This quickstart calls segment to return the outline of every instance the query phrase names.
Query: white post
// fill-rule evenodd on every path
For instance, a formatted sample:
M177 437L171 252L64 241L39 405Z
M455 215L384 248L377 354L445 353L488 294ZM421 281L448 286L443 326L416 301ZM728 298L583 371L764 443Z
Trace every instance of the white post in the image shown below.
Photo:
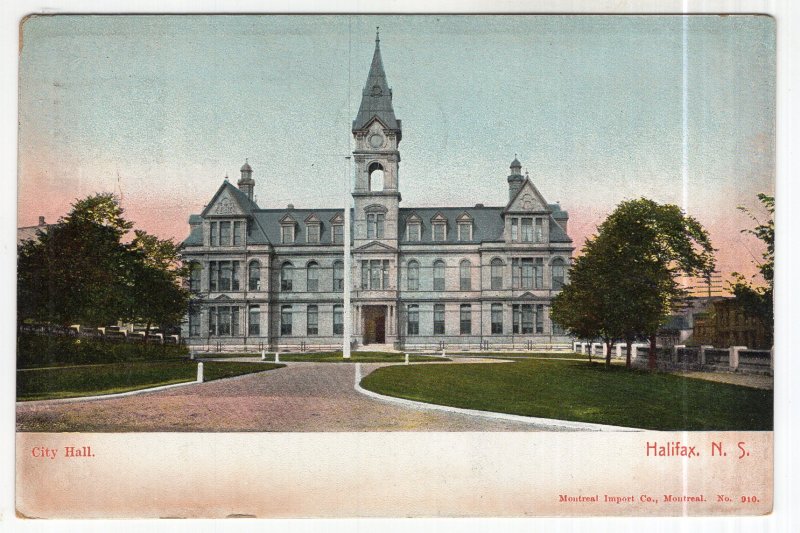
M608 354L608 344L604 343L601 343L602 349L602 354L603 356L607 356Z
M678 349L687 347L684 345L674 345L672 351L672 361L673 363L677 363L678 359Z
M280 363L279 354L276 350L275 355L274 362L276 363Z
M405 355L405 365L408 365L409 363L409 355L407 352Z
M706 353L705 353L707 349L713 349L713 345L702 345L700 347L699 354L700 364L705 366L706 362Z
M203 361L198 363L197 374L197 382L199 383L203 383L204 379L203 365Z
M195 355L194 351L190 351L190 360L194 360L195 359Z
M348 360L351 356L351 324L352 320L351 315L351 291L352 287L351 278L350 232L350 205L352 199L350 189L351 170L350 161L351 157L347 155L346 159L344 213L343 239L344 271L343 282L344 286L343 319L343 358Z
M442 348L442 352L441 356L444 358L446 356L445 354L445 350L443 349Z
M770 351L770 367L774 372L774 344Z
M616 347L616 358L621 359L622 357L622 350L623 346L620 342Z
M261 354L261 360L264 361L266 360L266 353L264 349L262 349Z
M739 366L739 352L747 349L747 346L733 346L729 348L729 365L732 370L737 370Z

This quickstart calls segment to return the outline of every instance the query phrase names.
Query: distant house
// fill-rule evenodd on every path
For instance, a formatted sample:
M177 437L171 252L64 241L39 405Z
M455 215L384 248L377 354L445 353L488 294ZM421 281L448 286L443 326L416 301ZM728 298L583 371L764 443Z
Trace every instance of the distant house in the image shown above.
M746 315L741 305L733 298L720 298L710 304L706 311L695 316L694 329L692 338L693 344L704 345L711 345L717 347L746 346L750 348L769 349L772 343L771 336L759 319Z
M46 232L51 225L46 223L44 216L39 216L39 220L38 225L21 227L17 228L17 242L18 246L23 240L34 240L38 239L38 232Z

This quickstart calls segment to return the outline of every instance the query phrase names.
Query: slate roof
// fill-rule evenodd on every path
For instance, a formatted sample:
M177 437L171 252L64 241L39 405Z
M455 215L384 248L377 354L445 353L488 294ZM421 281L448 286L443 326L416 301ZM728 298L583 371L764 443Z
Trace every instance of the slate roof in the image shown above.
M396 119L392 104L392 93L387 81L382 61L380 49L380 40L376 37L375 49L369 74L364 88L362 92L362 99L358 113L352 125L353 131L364 129L374 117L378 117L381 122L388 128L399 132L402 122Z
M433 243L432 234L431 219L439 213L447 219L447 233L445 241L437 241L438 244L463 244L462 240L458 242L457 218L465 212L473 218L473 240L468 242L503 242L504 225L503 214L505 207L426 207L422 208L399 208L399 242L408 243L406 239L406 227L409 217L415 214L421 218L421 243ZM562 228L551 219L549 237L550 242L572 243L572 241ZM552 211L557 209L562 220L566 218L566 212L562 211L557 204L549 204L548 206Z
M446 240L436 244L464 244L458 238L457 219L466 212L473 220L473 240L468 242L502 242L504 229L503 215L504 207L421 207L421 208L399 208L399 243L406 243L406 225L409 218L414 214L421 218L421 244L432 242L431 219L438 214L446 218L448 228ZM247 240L249 244L281 244L281 219L289 213L296 222L296 239L294 244L305 244L307 220L313 213L321 222L320 244L332 244L332 225L330 220L342 210L334 209L261 209L242 192L225 182L220 190L227 185L238 195L237 199L247 206L246 210L255 223L248 225L248 232ZM571 239L553 219L563 220L567 218L567 213L557 204L547 204L554 213L551 219L549 237L550 242L571 243ZM203 243L201 215L191 215L188 220L191 227L190 235L183 241L183 246L199 246ZM353 224L351 223L351 239L353 235ZM354 214L351 209L351 221Z

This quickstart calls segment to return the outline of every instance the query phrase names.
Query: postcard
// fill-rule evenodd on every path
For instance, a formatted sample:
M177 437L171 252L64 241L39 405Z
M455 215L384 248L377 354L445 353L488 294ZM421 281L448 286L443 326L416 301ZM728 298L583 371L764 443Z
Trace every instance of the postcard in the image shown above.
M774 319L776 70L776 20L762 15L32 15L20 28L16 368L16 513L20 518L284 518L612 516L759 516L773 510Z

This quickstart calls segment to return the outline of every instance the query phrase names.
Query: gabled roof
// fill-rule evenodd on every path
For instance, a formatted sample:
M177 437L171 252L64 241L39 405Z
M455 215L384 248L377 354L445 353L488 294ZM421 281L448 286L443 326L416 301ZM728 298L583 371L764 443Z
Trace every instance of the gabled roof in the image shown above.
M529 177L525 177L524 181L519 189L512 199L508 203L505 211L508 212L512 210L511 208L517 201L521 197L525 194L525 191L532 191L534 196L543 207L548 211L550 206L532 182Z
M352 131L363 130L369 126L373 119L377 117L384 126L399 133L401 128L401 122L395 116L392 104L392 93L387 81L381 57L379 37L376 36L375 48L369 74L364 88L362 92L362 101L357 115L352 125Z
M259 209L257 204L250 199L247 194L240 190L227 180L225 180L214 195L209 203L201 213L201 216L206 217L215 206L218 200L223 193L226 192L232 197L234 201L239 207L243 214L249 215L254 211Z
M297 220L289 213L284 214L280 219L279 222L282 224L296 224Z
M319 218L315 213L311 213L308 217L305 218L304 222L306 222L306 224L320 224L320 221L321 222Z

